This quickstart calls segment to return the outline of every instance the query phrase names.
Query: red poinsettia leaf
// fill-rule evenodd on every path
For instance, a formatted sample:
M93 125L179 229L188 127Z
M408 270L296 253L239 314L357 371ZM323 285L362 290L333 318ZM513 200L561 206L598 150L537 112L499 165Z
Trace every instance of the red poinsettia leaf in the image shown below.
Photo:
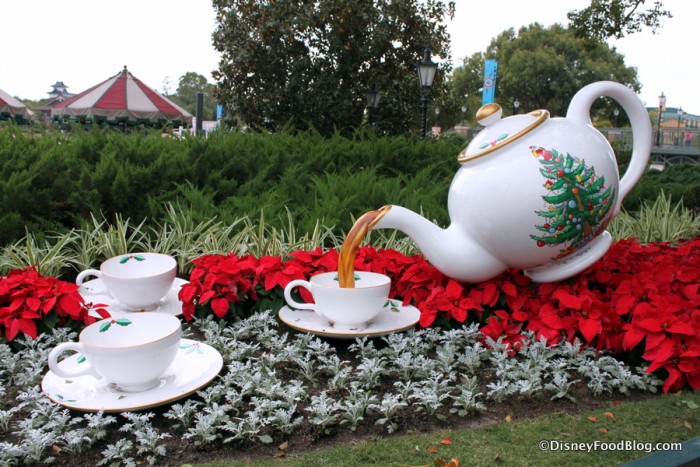
M512 314L512 319L522 322L526 321L528 317L527 313L526 313L522 311L514 311Z
M436 316L436 312L430 312L422 311L420 315L420 318L419 323L421 327L426 328L430 326L435 320Z
M203 277L206 273L206 269L197 267L195 267L192 271L189 278L190 282L196 282Z
M63 295L59 300L57 304L58 309L60 309L64 313L74 318L78 318L80 314L83 309L83 305L81 301L80 296L70 295Z
M663 385L663 392L666 393L671 392L675 392L681 388L683 384L683 380L680 371L674 368L669 365L664 367L668 372L668 376L665 381Z
M206 303L212 298L217 295L217 292L213 290L208 290L201 295L198 300L198 303L202 304Z
M25 301L25 303L29 309L35 312L38 311L41 306L41 300L38 299L34 297L28 297Z
M186 284L182 286L178 293L178 297L180 301L185 302L192 302L197 291L198 287L190 283L191 284Z
M691 373L686 375L686 380L687 378L688 383L693 390L699 390L700 388L700 372L695 372L697 373Z
M43 302L41 308L42 313L46 314L53 310L53 308L57 302L57 298L58 297L54 296L52 297L47 297Z
M10 319L5 321L5 332L6 338L10 343L14 339L19 332L20 329L18 319Z
M698 291L700 287L700 284L691 284L683 287L682 290L683 295L689 300L697 300L698 298Z
M658 319L647 318L643 319L636 323L638 327L651 332L661 332L663 328L662 329L661 323Z
M564 328L564 324L562 319L558 315L554 314L544 314L546 315L541 315L540 320L541 318L542 323L551 328L559 330Z
M690 325L686 323L679 322L675 322L667 327L665 331L677 334L681 334L685 335L694 336L698 335L698 332Z
M618 315L624 315L630 312L630 311L635 304L638 299L632 295L624 295L619 299L615 305L615 310Z
M211 301L211 308L214 313L218 318L222 318L226 315L229 310L229 303L226 299L220 298L216 298Z
M501 290L505 293L507 297L511 297L511 298L519 296L518 295L518 289L516 285L512 282L508 281L504 281L500 286Z
M688 357L679 359L678 365L678 369L685 373L692 373L696 372L700 373L700 361L696 358L686 358Z
M16 321L19 323L19 329L25 334L35 339L37 338L37 331L36 322L32 319L20 319Z
M624 351L629 351L635 348L644 338L647 335L636 327L633 327L624 334L622 342L622 347Z
M582 302L580 298L571 294L563 289L557 289L552 296L553 299L558 299L560 304L567 308L571 308L576 310L580 310L582 306Z
M467 314L467 309L465 308L455 307L457 308L452 308L449 313L450 317L456 321L462 323L466 320Z
M17 311L20 308L24 305L25 299L24 297L17 297L12 299L9 306L9 310L13 312Z
M590 342L601 332L602 328L600 321L595 320L591 319L584 319L579 322L579 329L587 342Z
M111 317L111 315L106 309L101 306L96 307L98 308L94 308L94 311L103 319Z
M190 302L184 302L182 306L183 313L183 317L187 322L191 321L194 315L195 310L195 306L194 303Z
M663 333L648 333L646 337L645 345L645 349L648 350L654 349L665 344L667 340L667 336Z
M487 282L483 289L482 304L493 306L496 302L498 297L498 289L495 283L491 282Z
M654 349L650 350L646 350L642 357L644 359L649 361L658 362L665 362L672 358L674 354L674 347L672 343L668 342L664 342L664 344L659 346Z

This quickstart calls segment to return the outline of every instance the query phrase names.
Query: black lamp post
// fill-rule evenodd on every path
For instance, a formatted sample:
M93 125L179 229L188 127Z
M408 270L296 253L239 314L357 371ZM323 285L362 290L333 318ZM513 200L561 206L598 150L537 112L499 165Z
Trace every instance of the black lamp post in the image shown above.
M661 140L661 129L662 115L664 111L666 102L666 97L663 91L659 97L659 110L657 126L657 131L656 146L660 146Z
M618 126L618 119L620 112L618 108L613 109L614 121L615 128L619 127Z
M427 114L429 99L429 92L433 82L437 69L437 64L431 61L431 52L429 48L426 48L424 52L424 57L422 61L418 63L417 67L419 82L421 89L421 137L424 138L427 136Z
M371 127L374 123L373 116L375 110L378 106L381 98L381 94L373 84L372 88L366 90L365 95L367 104L368 112L368 120Z
M518 114L520 103L518 99L516 98L513 103L513 115L514 115Z
M462 105L461 107L462 117L462 126L466 125L465 124L465 115L467 110L467 106L466 105Z
M681 134L680 130L683 117L683 113L682 107L679 107L678 110L678 126L677 124L678 132L676 146L680 146L681 144Z

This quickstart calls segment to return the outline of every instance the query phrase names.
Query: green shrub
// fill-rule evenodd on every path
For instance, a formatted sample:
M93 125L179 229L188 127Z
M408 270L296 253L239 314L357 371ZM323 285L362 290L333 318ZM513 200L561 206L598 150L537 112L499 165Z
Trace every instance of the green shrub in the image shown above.
M354 218L386 204L398 204L419 212L443 225L448 224L447 197L451 180L458 167L456 157L467 141L457 134L433 141L398 137L381 137L370 131L360 131L351 138L335 135L326 139L312 131L294 134L282 132L273 134L217 131L206 137L165 138L157 131L135 132L128 134L112 131L74 129L66 135L54 131L25 133L10 125L0 132L0 245L16 242L28 233L63 232L92 225L92 217L114 219L118 216L133 223L161 224L168 216L166 205L175 205L192 213L197 223L213 220L227 225L243 218L258 219L262 214L269 228L284 229L290 218L299 232L310 231L320 223L331 227L337 236L350 229ZM700 167L672 166L662 172L648 171L625 201L623 207L630 212L639 211L644 201L654 202L662 191L692 210L700 210Z

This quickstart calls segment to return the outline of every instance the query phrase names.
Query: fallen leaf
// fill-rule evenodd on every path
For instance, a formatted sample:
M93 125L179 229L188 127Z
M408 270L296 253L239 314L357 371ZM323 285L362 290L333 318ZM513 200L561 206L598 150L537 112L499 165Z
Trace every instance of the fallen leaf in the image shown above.
M590 416L588 417L587 417L589 421L593 423L597 423L597 418Z
M436 467L460 467L459 460L455 458L453 458L448 462L443 459L444 458L438 458L434 461L433 465Z
M499 462L502 461L501 455L497 454L494 459L495 462Z
M694 410L700 408L700 407L698 404L691 400L682 400L681 402L686 405L689 409L693 409Z
M573 435L569 433L562 432L561 435L567 437L572 437Z
M434 446L432 446L427 448L427 451L432 453L436 453L438 452L438 448Z
M609 418L614 421L616 421L615 415L610 412L604 412L603 415Z
M283 450L283 451L289 448L289 443L287 440L280 445L279 444L278 449Z
M275 455L275 457L281 458L286 456L286 452L284 451L278 451Z
M693 430L693 426L688 421L684 421L684 425L688 430L688 431L692 432Z
M615 406L618 406L622 404L622 401L616 400L611 403Z
M506 421L504 422L511 423L513 419L511 415L507 415L504 420Z
M600 428L599 431L599 432L606 433L608 432L608 429L603 427L604 428Z
M53 446L52 444L52 449L55 454L60 454L62 451L62 449L58 446L54 444Z
M440 444L444 445L448 445L452 444L452 441L450 437L444 437L440 442Z

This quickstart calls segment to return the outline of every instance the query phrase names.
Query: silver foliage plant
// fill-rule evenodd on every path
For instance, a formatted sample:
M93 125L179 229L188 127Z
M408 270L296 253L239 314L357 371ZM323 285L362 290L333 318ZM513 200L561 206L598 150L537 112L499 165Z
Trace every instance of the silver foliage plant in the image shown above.
M376 339L359 338L347 346L348 352L341 357L327 340L308 334L279 332L276 318L270 313L261 313L225 326L210 317L193 323L224 358L225 366L220 376L194 396L174 403L160 415L150 412L114 414L72 412L50 401L40 390L47 354L56 343L77 338L75 334L59 329L36 340L19 340L19 351L0 344L0 457L0 465L60 462L61 453L78 454L89 449L102 454L100 465L155 465L166 461L168 439L181 439L203 449L228 444L271 443L288 439L303 422L324 434L377 424L391 433L401 429L408 411L443 420L449 416L467 417L486 411L488 405L514 398L544 397L574 401L573 387L585 387L594 395L613 393L629 394L632 390L655 391L660 381L640 368L630 368L610 356L584 348L580 342L565 342L553 347L529 334L515 356L501 341L482 340L477 324L449 331L434 329L413 330ZM170 422L167 432L160 431L153 423L159 416ZM119 432L118 441L108 441L110 432Z

